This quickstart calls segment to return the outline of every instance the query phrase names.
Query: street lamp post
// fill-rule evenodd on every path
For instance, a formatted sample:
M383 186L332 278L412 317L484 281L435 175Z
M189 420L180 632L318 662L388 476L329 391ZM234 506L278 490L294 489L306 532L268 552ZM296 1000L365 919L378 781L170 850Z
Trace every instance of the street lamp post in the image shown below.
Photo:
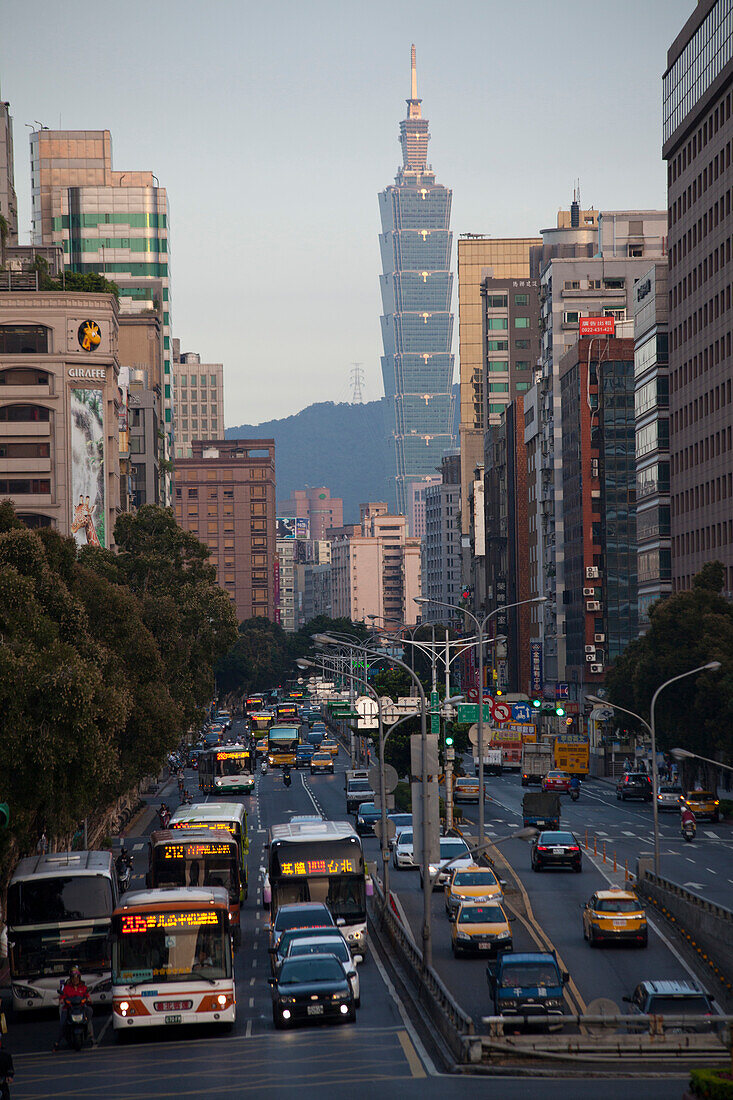
M428 597L414 597L417 604L432 604L456 610L469 617L475 624L477 629L479 698L477 732L479 763L479 805L478 838L480 845L485 841L484 768L483 710L484 705L483 690L484 664L483 654L484 644L484 630L489 621L500 612L515 607L532 603L545 603L548 597L542 596L498 606L481 620L471 612L462 607Z
M642 717L634 712L593 695L586 696L591 702L606 707L623 712L635 718L649 731L651 739L652 773L652 795L654 846L654 872L656 876L660 877L660 849L658 803L658 788L659 784L656 745L655 710L656 701L660 693L671 684L705 670L715 671L721 667L721 663L717 661L712 661L671 678L662 683L653 694L650 706L650 721L646 722Z
M716 760L701 755L679 747L670 750L670 753L675 760L679 761L687 759L698 759L714 765L715 767L730 771L733 771L733 767Z

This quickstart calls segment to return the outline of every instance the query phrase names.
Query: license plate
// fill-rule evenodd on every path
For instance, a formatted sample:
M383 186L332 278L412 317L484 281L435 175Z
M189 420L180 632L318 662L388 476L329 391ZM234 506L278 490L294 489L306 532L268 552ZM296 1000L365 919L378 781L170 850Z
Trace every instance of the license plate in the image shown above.
M554 855L561 855L565 854L565 850L562 848L553 848L553 851L552 849Z
M317 1004L319 1005L309 1005L307 1008L307 1014L313 1016L322 1015L324 1010L323 1005Z
M626 921L622 919L614 919L613 922L613 926L616 927L625 927L626 925Z
M491 946L491 944L487 943L480 943L478 944L479 950L489 950Z
M170 1024L171 1025L180 1024L182 1021L182 1015L165 1015L164 1021L166 1025Z

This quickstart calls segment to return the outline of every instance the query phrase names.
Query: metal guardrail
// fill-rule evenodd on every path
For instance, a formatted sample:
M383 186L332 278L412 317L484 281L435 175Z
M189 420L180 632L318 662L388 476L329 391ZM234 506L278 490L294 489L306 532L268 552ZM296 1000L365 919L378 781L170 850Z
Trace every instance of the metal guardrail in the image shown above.
M733 911L708 900L697 894L673 882L655 874L650 869L644 869L643 877L640 873L639 882L645 880L651 884L656 885L720 919L733 922Z
M386 901L381 883L373 877L374 881L374 909L381 928L389 938L402 965L410 977L420 1003L426 1010L431 1020L455 1057L463 1062L466 1054L465 1039L475 1033L474 1020L461 1009L434 969L424 967L422 954L409 931L398 919Z
M464 1039L466 1060L473 1063L522 1059L545 1059L559 1061L599 1062L637 1059L711 1062L725 1058L730 1050L733 1016L714 1016L709 1023L702 1024L700 1016L668 1015L588 1015L563 1015L562 1028L577 1027L579 1032L506 1034L505 1029L525 1024L537 1026L537 1017L506 1018L498 1016L482 1017L482 1024L488 1026L490 1033ZM702 1026L706 1027L704 1031L694 1030Z

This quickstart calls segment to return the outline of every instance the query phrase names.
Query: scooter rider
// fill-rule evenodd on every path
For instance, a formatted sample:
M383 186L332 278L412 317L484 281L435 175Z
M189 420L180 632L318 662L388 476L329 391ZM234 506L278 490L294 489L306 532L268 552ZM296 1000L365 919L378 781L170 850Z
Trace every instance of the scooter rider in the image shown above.
M286 786L289 786L291 783L291 774L289 765L283 765L283 781Z
M93 1011L89 999L89 993L88 988L82 979L80 971L78 966L72 966L70 976L59 995L60 1001L60 1035L52 1050L58 1051L65 1036L70 1002L73 997L81 997L87 1027L87 1031L90 1039L94 1044L93 1023Z
M570 780L570 792L572 800L577 800L580 792L580 777L576 774L572 774Z
M693 811L689 807L684 806L681 812L681 830L684 835L687 830L691 828L693 836L696 834L696 819Z
M125 847L123 845L116 861L116 869L118 878L123 876L126 868L131 872L133 863L132 858Z

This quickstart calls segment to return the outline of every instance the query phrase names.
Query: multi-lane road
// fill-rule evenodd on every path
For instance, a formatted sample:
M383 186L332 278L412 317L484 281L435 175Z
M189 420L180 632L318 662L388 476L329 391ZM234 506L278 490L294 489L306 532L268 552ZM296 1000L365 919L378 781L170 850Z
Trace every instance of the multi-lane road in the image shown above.
M163 1034L141 1033L122 1045L116 1042L108 1013L96 1014L97 1047L80 1053L50 1051L59 1026L53 1016L12 1018L6 1044L17 1061L13 1100L45 1100L48 1096L116 1100L131 1098L228 1098L247 1095L322 1097L326 1089L358 1098L372 1096L377 1088L387 1097L485 1096L487 1081L445 1074L435 1051L402 1002L380 955L372 950L361 969L362 1003L355 1025L338 1027L318 1026L280 1034L273 1029L268 985L267 914L262 906L261 879L267 828L296 814L319 812L336 819L344 819L343 751L334 777L293 773L292 787L284 788L280 771L257 777L254 795L245 799L250 820L250 896L244 910L243 942L236 956L237 1022L231 1036L171 1029ZM682 967L662 941L652 937L647 951L589 951L580 935L580 904L603 879L588 863L583 875L528 874L529 850L517 840L501 845L528 889L534 916L559 949L585 1002L602 995L618 1000L639 977L679 974ZM449 929L439 893L435 893L433 923L435 964L476 1018L489 1011L482 960L454 961L449 951ZM496 800L486 818L497 838L517 828L518 780L492 780ZM392 876L411 921L421 909L416 872ZM542 1096L550 1100L587 1095L587 1081L550 1079L542 1082ZM645 1081L644 1090L650 1100L677 1100L684 1092L685 1078ZM148 826L125 839L135 858L135 886L144 886ZM502 1076L489 1086L499 1100L526 1097L527 1079ZM630 1082L614 1078L592 1083L595 1100L612 1100L629 1088ZM572 808L579 816L570 823L579 830L591 798ZM529 946L530 936L518 922L515 928L516 946ZM367 859L376 859L376 841L366 840ZM187 783L197 796L195 773L187 772ZM635 820L631 809L617 822Z

